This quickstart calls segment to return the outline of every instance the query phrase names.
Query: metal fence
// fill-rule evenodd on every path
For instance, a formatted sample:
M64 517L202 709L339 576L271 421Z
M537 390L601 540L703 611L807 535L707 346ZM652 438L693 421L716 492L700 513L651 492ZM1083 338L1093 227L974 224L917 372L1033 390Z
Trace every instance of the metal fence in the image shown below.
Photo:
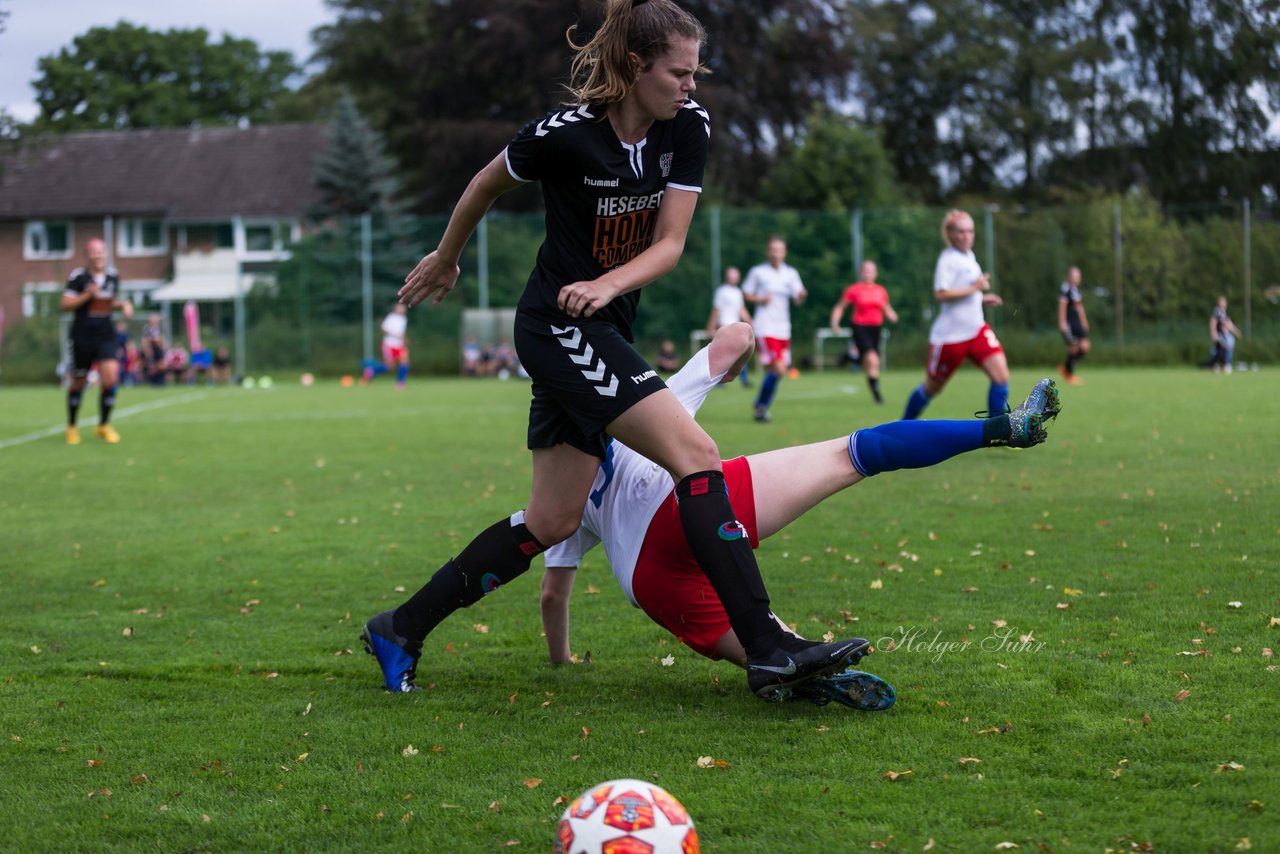
M1143 195L1132 195L1079 205L1033 209L969 206L977 227L976 254L1005 303L992 318L1007 348L1043 343L1057 352L1057 291L1069 266L1079 266L1095 344L1133 352L1175 341L1203 350L1208 344L1208 318L1219 294L1228 295L1231 314L1244 333L1240 351L1258 361L1280 359L1280 205L1251 206L1247 200L1163 209ZM695 216L681 262L671 274L644 290L636 333L643 348L667 338L683 341L707 323L713 290L728 265L745 269L762 261L769 236L782 235L789 244L788 262L798 269L811 295L805 305L793 310L794 339L801 356L811 356L815 333L826 326L831 308L864 259L874 259L901 319L893 331L895 347L910 348L922 341L933 315L932 278L941 240L942 208L910 207L829 212L731 208L703 204ZM207 306L201 314L206 345L232 347L236 365L248 373L297 370L332 375L358 373L363 362L377 358L380 320L392 305L406 274L439 240L448 218L440 216L386 223L363 217L333 223L293 246L292 257L252 289L240 305ZM465 248L457 291L442 304L413 310L409 327L416 371L457 372L464 309L515 306L543 237L542 215L493 212ZM177 305L171 326L181 329Z

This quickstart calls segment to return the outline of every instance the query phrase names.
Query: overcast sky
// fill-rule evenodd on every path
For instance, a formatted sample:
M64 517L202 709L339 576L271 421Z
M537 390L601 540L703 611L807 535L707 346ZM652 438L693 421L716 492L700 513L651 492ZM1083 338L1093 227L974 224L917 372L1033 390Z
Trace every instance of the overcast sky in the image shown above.
M18 120L29 121L38 114L31 82L37 75L36 60L69 45L74 37L94 26L110 26L122 19L153 30L205 27L214 41L220 41L222 33L254 40L260 48L289 50L300 63L309 58L312 48L309 37L311 30L334 19L335 14L326 8L323 0L119 0L7 0L0 7L10 13L0 36L0 105Z

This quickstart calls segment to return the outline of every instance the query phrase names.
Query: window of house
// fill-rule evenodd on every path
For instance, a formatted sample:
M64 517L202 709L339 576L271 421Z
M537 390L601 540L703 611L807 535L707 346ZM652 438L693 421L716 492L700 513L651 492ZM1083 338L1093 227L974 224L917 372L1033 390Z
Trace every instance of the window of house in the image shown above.
M118 253L122 256L158 255L168 253L168 238L167 231L162 220L142 218L124 218L118 221Z
M72 232L70 223L63 221L28 221L24 231L24 258L29 260L44 259L64 259L72 256Z
M287 220L260 220L258 221L247 221L243 224L245 253L249 255L280 255L286 253L286 247L293 238L293 224Z

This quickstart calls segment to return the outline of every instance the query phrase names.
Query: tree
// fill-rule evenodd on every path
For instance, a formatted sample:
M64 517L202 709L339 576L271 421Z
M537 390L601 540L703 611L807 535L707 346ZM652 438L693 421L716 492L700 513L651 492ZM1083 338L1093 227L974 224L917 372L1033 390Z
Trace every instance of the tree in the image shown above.
M581 26L576 38L580 43L599 25L601 5L593 0L473 0L463 3L422 0L329 0L338 15L336 22L317 31L317 57L326 64L323 75L355 92L364 113L387 140L389 149L402 165L408 190L424 211L444 210L457 199L470 177L502 148L522 124L565 101L570 52L564 30L577 19ZM703 60L713 73L700 80L695 98L711 110L713 140L707 181L731 201L750 201L770 161L797 139L812 108L844 93L849 61L843 49L842 21L820 0L690 0L683 5L702 20L711 37ZM537 195L527 194L504 204L537 205Z
M223 35L221 42L211 42L205 29L154 31L122 21L110 28L96 27L75 38L71 46L38 60L39 75L33 83L40 112L34 124L37 130L59 132L101 129L121 129L188 126L193 124L230 125L261 120L287 91L287 83L300 72L289 51L261 51L254 41Z
M847 210L851 208L892 205L901 198L893 183L893 167L877 136L860 128L844 116L819 107L806 122L803 136L774 162L763 184L762 196L770 206L835 210Z
M400 189L393 164L384 153L382 140L360 113L353 98L347 94L338 103L335 114L329 126L327 147L318 160L315 169L315 184L323 196L317 215L332 215L355 216L366 213L390 214L395 211Z

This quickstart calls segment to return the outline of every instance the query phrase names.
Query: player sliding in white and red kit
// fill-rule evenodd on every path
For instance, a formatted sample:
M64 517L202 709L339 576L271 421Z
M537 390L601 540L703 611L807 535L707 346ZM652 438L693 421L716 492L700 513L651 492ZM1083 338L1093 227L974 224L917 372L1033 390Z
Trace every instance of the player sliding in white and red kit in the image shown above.
M717 595L699 568L681 532L672 479L662 468L615 440L597 474L577 533L547 551L541 608L551 661L569 661L568 603L576 569L585 553L602 542L615 578L629 601L699 654L744 665L748 659ZM892 422L823 442L783 448L723 462L730 497L753 547L783 528L823 500L880 472L933 466L960 453L991 446L1030 447L1046 440L1045 421L1056 416L1060 407L1055 383L1043 378L1017 410L982 420ZM668 386L692 416L717 384L733 379L752 351L752 329L739 322L719 329L713 341L668 380ZM880 679L857 671L847 671L774 692L772 698L792 696L822 701L835 700L866 711L886 708L893 703L893 690Z

